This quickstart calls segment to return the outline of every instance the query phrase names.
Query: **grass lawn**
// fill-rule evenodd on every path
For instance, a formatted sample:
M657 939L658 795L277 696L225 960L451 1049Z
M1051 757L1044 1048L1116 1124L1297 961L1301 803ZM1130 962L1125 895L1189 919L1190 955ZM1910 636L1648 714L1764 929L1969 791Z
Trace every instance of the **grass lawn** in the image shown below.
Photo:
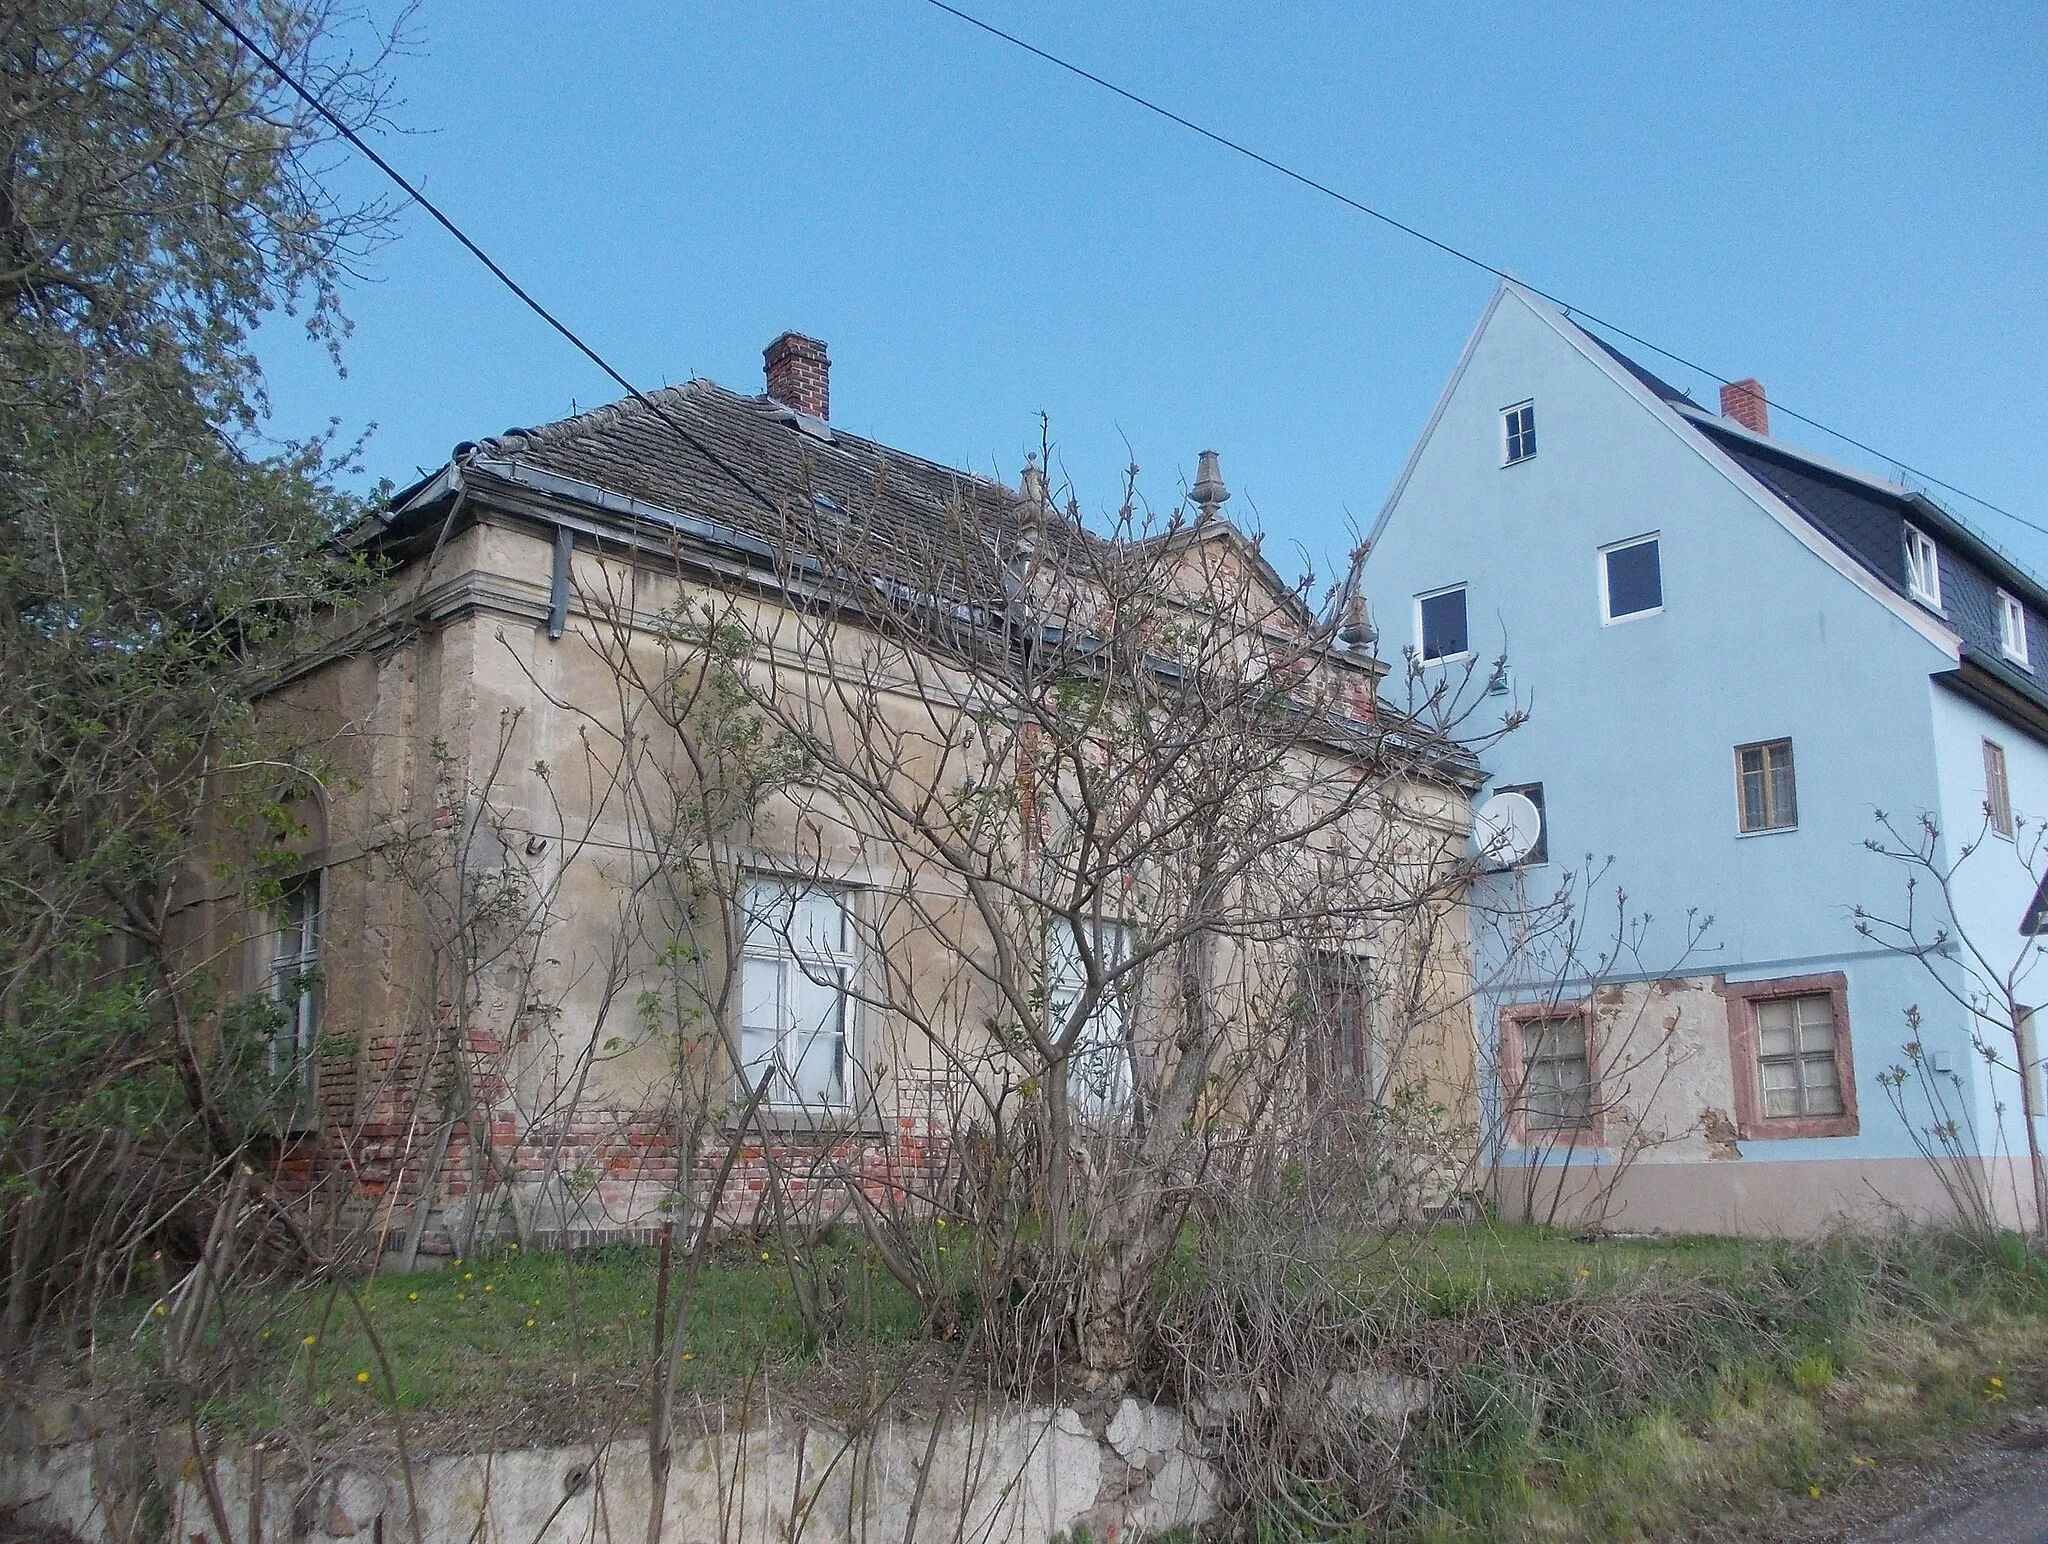
M1396 1312L1389 1332L1440 1345L1491 1325L1512 1356L1472 1344L1470 1364L1433 1375L1464 1416L1412 1431L1403 1445L1404 1498L1394 1536L1418 1540L1637 1539L1685 1532L1707 1518L1772 1512L1784 1519L1858 1485L1912 1444L1970 1428L2048 1387L2048 1266L2025 1247L1941 1234L1804 1247L1714 1238L1583 1239L1552 1229L1473 1224L1361 1243L1355 1267ZM347 1294L332 1287L245 1294L232 1304L233 1373L200 1413L220 1433L293 1429L375 1432L397 1406L422 1445L518 1444L644 1421L657 1281L654 1251L619 1247L569 1257L505 1247L419 1273L356 1284L384 1355L379 1357ZM703 1264L684 1337L683 1394L725 1398L761 1374L858 1409L875 1385L950 1363L955 1349L925 1339L915 1303L854 1238L837 1237L790 1257L778 1245L726 1245ZM1699 1302L1703 1315L1669 1324L1679 1371L1625 1395L1593 1396L1573 1367L1599 1368L1611 1316ZM100 1377L145 1391L157 1365L152 1304L138 1303L100 1338ZM845 1288L839 1331L823 1339L806 1328L791 1277L814 1281L831 1269ZM967 1241L957 1229L943 1236L958 1260Z
M621 1401L628 1421L643 1413L657 1291L657 1257L653 1249L609 1248L572 1257L507 1246L406 1276L385 1276L355 1284L384 1356L382 1360L348 1295L332 1286L247 1296L235 1304L237 1339L255 1350L258 1366L208 1413L238 1427L266 1424L309 1404L343 1415L370 1416L395 1404L402 1410L486 1415L573 1392ZM722 1393L762 1370L797 1371L817 1361L823 1350L806 1328L794 1291L791 1263L779 1247L722 1248L700 1271L684 1335L682 1386L688 1392ZM881 1347L919 1339L918 1309L908 1293L850 1242L833 1240L799 1257L812 1272L837 1262L847 1283L846 1336Z

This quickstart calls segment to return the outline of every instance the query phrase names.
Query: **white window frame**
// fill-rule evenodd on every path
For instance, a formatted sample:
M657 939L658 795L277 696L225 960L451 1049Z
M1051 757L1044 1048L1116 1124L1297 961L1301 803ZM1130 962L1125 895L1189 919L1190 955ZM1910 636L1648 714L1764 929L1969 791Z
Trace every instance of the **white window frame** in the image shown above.
M1999 612L2001 649L2005 659L2031 670L2026 611L2022 602L2003 588L1996 591Z
M1662 573L1661 531L1652 531L1599 547L1596 554L1601 612L1603 626L1622 625L1662 615L1665 609L1663 602L1664 590ZM1656 607L1617 616L1612 611L1608 574L1608 562L1611 555L1654 542L1658 547L1658 570L1660 602Z
M268 1049L268 1070L276 1108L289 1126L297 1129L313 1123L317 1115L317 1047L320 1017L319 966L321 925L323 918L323 873L315 869L288 882L272 910L268 952L267 992L280 1018L272 1032Z
M1908 596L1938 612L1942 610L1938 543L1919 528L1908 523L1904 527L1904 538Z
M1537 452L1533 397L1505 407L1500 412L1501 430L1501 463L1503 467L1518 465L1534 458ZM1526 435L1527 448L1519 454L1514 453L1517 438ZM1528 416L1526 430L1519 426L1518 419L1525 411Z
M1759 1116L1763 1120L1837 1120L1848 1114L1848 1096L1842 1088L1841 1027L1836 1021L1834 993L1824 991L1755 999L1751 1004L1756 1036L1758 1077L1757 1090ZM1791 1045L1788 1050L1767 1053L1764 1042L1765 1028L1763 1016L1767 1009L1786 1008L1790 1014ZM1809 1048L1806 1042L1807 1025L1802 1009L1813 1002L1825 1005L1827 1016L1826 1049ZM1835 1076L1831 1084L1808 1083L1808 1067L1825 1058ZM1824 1087L1834 1089L1834 1110L1806 1109L1809 1096ZM1789 1069L1792 1079L1790 1088L1769 1088L1769 1068ZM1771 1096L1791 1092L1797 1108L1773 1112L1770 1108Z
M1471 657L1472 620L1468 582L1459 582L1419 594L1414 598L1413 607L1414 632L1417 657L1424 665L1436 665L1459 662ZM1458 652L1432 656L1424 652L1423 603L1457 592L1465 592L1465 648Z
M1108 1120L1128 1109L1134 1093L1127 1018L1135 1006L1132 976L1128 973L1108 986L1090 1014L1068 1055L1067 1091L1070 1110L1084 1119ZM1058 1037L1075 1002L1085 987L1085 970L1074 952L1069 923L1056 918L1048 928L1046 1012L1048 1034ZM1107 919L1088 925L1095 931L1097 961L1114 967L1129 958L1133 930L1124 923Z
M774 1043L770 1053L776 1069L760 1104L770 1110L842 1111L850 1107L852 1074L856 1061L854 984L859 962L853 939L858 891L849 886L757 870L745 874L745 898L740 910L741 948L739 1063L734 1075L734 1095L745 1100L760 1076L759 1057L747 1054L748 967L772 966L776 970ZM794 1014L792 986L799 972L810 983L823 984L825 976L837 974L837 1029L836 1086L827 1097L809 1097L795 1083L805 1047L795 1044L800 1031ZM795 937L794 906L806 892L823 891L837 898L841 916L840 944L837 948L811 946ZM757 888L793 893L791 921L787 926L757 925Z
M1739 744L1733 750L1738 837L1746 838L1782 834L1799 830L1798 762L1792 738L1786 735L1773 738ZM1747 826L1743 783L1744 771L1742 760L1744 751L1755 750L1766 753L1782 745L1791 763L1793 819L1788 823ZM1767 753L1761 767L1767 807L1773 803L1770 793L1771 766Z

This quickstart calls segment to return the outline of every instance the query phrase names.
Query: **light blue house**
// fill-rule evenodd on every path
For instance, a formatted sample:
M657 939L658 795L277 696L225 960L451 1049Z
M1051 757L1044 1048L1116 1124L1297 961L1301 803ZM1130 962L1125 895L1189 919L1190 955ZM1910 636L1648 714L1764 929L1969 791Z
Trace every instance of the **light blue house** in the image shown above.
M1474 895L1475 1027L1486 1077L1494 1178L1505 1210L1632 1227L1798 1233L1891 1204L1922 1213L1951 1204L1942 1178L1984 1185L2005 1216L2032 1214L2018 1078L1972 1049L1986 1028L1947 992L1970 991L1955 949L1928 964L1857 930L1857 911L1904 916L1905 867L1867 849L1883 810L1910 843L1933 821L1938 864L1975 848L1958 873L1954 920L2002 971L2034 943L2020 932L2039 875L2037 814L2048 814L2048 641L2048 592L1925 496L1772 439L1761 385L1725 388L1720 415L1694 403L1518 285L1502 283L1473 333L1375 526L1361 579L1391 670L1383 691L1469 708L1468 733L1519 709L1529 717L1485 754L1493 793L1519 788L1541 812L1541 843ZM1970 1163L1938 1172L1913 1139L1940 1118L1931 1090L1956 1120ZM1924 1059L1895 1093L1879 1077L1904 1064L1916 1005ZM1569 933L1544 902L1569 876L1578 902ZM1915 900L1924 941L1936 902L1924 880Z

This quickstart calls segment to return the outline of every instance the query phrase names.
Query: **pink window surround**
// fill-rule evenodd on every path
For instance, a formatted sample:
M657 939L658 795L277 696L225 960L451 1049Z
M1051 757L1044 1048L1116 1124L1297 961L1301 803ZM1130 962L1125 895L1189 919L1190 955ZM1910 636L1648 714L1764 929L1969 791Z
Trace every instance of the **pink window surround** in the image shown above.
M1845 976L1839 972L1762 981L1720 984L1728 1012L1736 1124L1742 1140L1854 1136L1859 1126ZM1766 1117L1763 1113L1757 1006L1771 1000L1824 994L1830 998L1835 1040L1835 1065L1843 1111L1832 1115Z
M1591 1002L1582 1000L1550 1004L1538 1003L1504 1007L1500 1014L1500 1073L1503 1096L1507 1103L1510 1139L1519 1147L1534 1149L1559 1148L1597 1148L1604 1145L1604 1137L1598 1059ZM1529 1127L1522 1087L1525 1075L1524 1026L1529 1023L1579 1018L1586 1032L1589 1126L1574 1129Z

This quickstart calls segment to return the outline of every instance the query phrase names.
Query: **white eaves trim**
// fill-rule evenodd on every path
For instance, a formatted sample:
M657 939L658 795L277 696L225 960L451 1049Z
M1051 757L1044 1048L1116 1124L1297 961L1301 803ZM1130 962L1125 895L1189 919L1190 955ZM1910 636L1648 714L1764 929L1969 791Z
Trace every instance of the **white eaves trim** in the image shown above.
M1805 547L1954 661L1960 662L1961 642L1959 634L1919 605L1894 592L1700 432L1687 416L1659 397L1546 301L1510 280L1504 280L1486 316L1490 319L1501 295L1509 292L1577 351L1594 364ZM1899 490L1858 473L1860 480L1891 493Z

